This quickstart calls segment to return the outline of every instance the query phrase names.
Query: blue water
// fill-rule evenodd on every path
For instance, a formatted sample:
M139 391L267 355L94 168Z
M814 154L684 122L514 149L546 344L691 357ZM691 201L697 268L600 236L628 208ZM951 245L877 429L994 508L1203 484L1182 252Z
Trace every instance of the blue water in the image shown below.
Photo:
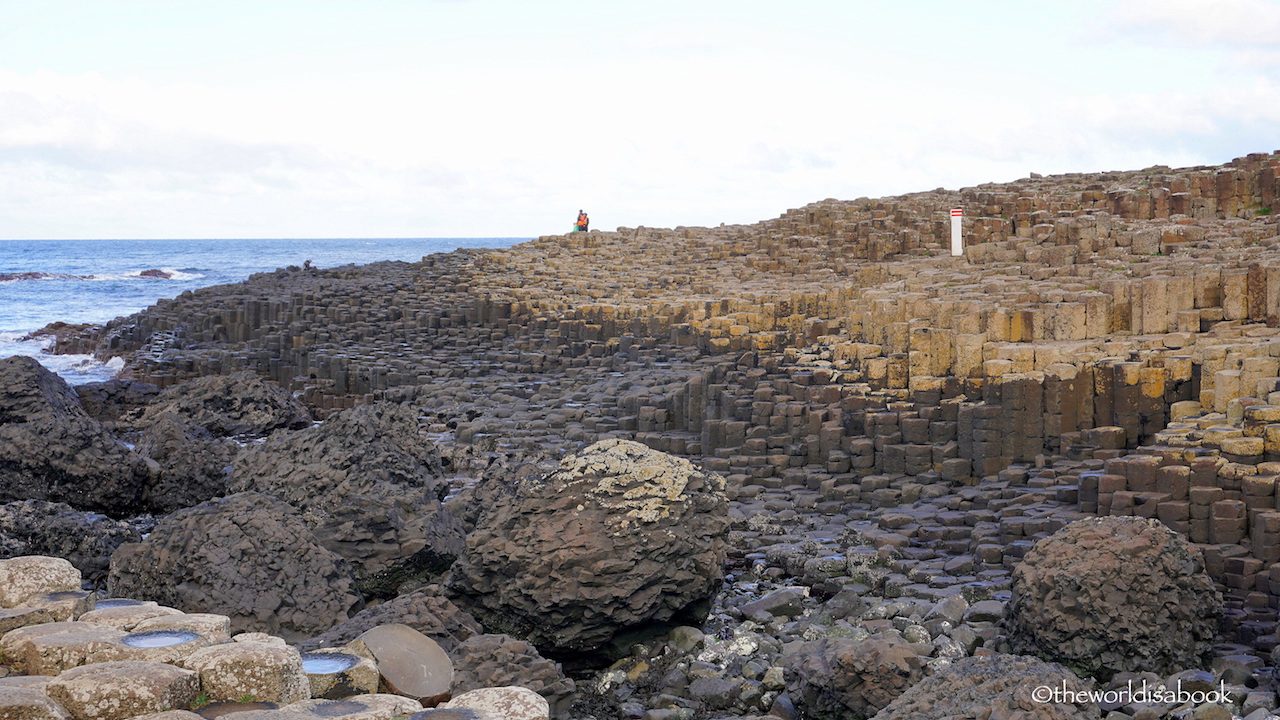
M388 260L418 261L425 255L462 248L507 247L528 238L429 238L421 239L95 240L0 240L0 274L35 273L61 277L0 281L0 357L32 355L73 384L110 378L119 368L119 364L106 365L86 356L54 356L45 352L50 341L22 341L21 337L54 321L73 323L101 323L119 316L132 314L164 298L172 298L187 290L241 281L251 274L311 261L318 268ZM160 270L171 277L161 280L140 275L147 270Z

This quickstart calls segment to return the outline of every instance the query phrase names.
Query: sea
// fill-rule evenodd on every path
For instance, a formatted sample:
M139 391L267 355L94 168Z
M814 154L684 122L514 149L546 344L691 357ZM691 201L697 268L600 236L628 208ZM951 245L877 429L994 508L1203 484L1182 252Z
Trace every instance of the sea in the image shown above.
M388 260L417 261L427 255L463 248L505 248L530 238L448 238L332 239L166 239L0 240L0 358L16 355L32 356L73 385L110 379L123 367L119 358L105 364L87 355L51 355L52 339L26 339L27 335L57 320L69 323L99 323L138 312L161 299L172 298L187 290L242 281L252 274L311 261L314 267L323 268Z

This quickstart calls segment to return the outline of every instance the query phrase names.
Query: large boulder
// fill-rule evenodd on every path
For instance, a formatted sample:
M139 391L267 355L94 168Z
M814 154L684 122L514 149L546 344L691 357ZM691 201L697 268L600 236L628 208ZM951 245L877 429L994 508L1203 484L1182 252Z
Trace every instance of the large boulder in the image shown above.
M43 555L64 558L88 578L105 575L109 568L110 557L121 544L140 540L138 530L128 523L111 519L101 514L79 511L66 504L37 500L26 500L0 505L0 558L28 555Z
M242 493L177 512L163 519L143 542L122 545L112 558L108 587L112 596L151 600L189 612L219 613L230 617L233 631L265 631L293 640L319 633L346 619L363 605L346 561L321 546L307 528L297 510L274 498L256 493Z
M1099 708L1085 694L1092 690L1091 683L1081 680L1065 667L1030 657L996 654L991 656L964 658L944 667L914 685L874 716L874 720L934 720L938 718L1018 717L1030 720L1092 720L1099 717Z
M308 410L285 389L265 381L251 372L243 371L228 375L219 375L204 377L166 389L141 414L135 423L139 428L148 426L155 417L173 412L219 437L247 436L261 437L280 429L293 429L305 427L312 421Z
M859 640L848 638L829 638L807 642L785 656L787 690L803 717L811 720L863 720L877 713L922 678L924 662L909 643L895 632L890 631Z
M369 404L340 413L317 426L293 433L276 435L238 455L230 483L231 492L253 491L274 495L298 509L321 544L351 561L362 591L368 597L395 597L400 584L424 580L444 571L463 550L463 528L440 504L447 488L435 446L423 436L417 414L403 405Z
M475 530L467 538L467 552L452 569L451 589L489 630L525 638L552 656L615 650L610 644L631 634L664 631L663 625L702 613L720 584L726 551L727 507L723 479L684 460L630 441L607 439L563 460L553 473L514 481L503 493L491 493Z
M1013 651L1066 665L1082 676L1093 675L1105 680L1119 671L1149 671L1165 675L1187 667L1197 667L1209 649L1223 611L1222 598L1203 568L1202 556L1184 537L1152 520L1136 517L1100 517L1077 521L1036 543L1013 572L1011 601L1006 605L1004 621Z
M155 461L160 469L146 487L145 500L150 509L161 514L192 506L213 498L226 495L230 467L239 448L232 440L217 435L170 410L151 416L135 447L136 452Z
M0 502L34 499L65 502L79 509L124 516L141 509L144 483L148 475L147 464L84 411L72 389L62 379L30 357L15 356L0 360Z
M299 648L305 651L345 645L369 630L380 625L397 624L407 625L436 641L448 653L466 640L484 631L478 622L446 597L439 586L429 586L420 590L364 609L349 619L315 637L298 643Z

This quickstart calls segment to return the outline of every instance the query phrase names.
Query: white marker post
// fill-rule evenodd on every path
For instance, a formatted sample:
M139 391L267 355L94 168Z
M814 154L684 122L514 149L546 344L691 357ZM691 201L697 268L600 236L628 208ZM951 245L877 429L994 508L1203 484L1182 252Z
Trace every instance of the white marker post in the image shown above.
M963 208L953 208L951 211L951 256L959 256L963 255L963 243L961 231L963 214Z

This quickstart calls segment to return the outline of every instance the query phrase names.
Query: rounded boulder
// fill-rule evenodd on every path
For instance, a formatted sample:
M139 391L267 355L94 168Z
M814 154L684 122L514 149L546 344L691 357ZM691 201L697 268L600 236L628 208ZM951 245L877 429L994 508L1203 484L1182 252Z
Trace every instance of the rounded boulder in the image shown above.
M611 651L612 640L625 633L665 631L665 625L700 613L720 585L726 550L724 535L729 522L723 479L684 460L630 441L607 439L563 460L552 473L519 478L500 492L487 492L488 506L467 538L466 554L453 567L451 589L490 631L527 639L545 653L563 655Z
M1204 569L1202 556L1184 537L1154 521L1137 517L1100 517L1077 521L1036 543L1013 572L1011 601L1006 605L1004 623L1014 652L1064 664L1079 674L1107 679L1120 671L1148 671L1163 675L1198 665L1210 648L1223 611L1222 599Z

